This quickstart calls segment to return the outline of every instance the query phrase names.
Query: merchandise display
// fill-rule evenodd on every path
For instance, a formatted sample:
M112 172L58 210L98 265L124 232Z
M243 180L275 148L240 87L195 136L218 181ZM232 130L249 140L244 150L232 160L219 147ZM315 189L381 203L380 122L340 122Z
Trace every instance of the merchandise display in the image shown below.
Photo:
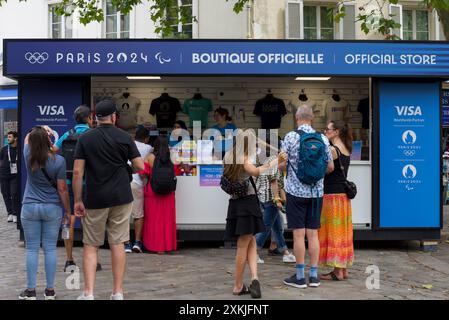
M212 100L203 97L200 93L196 93L193 98L185 100L183 107L183 112L187 114L190 118L190 122L189 126L193 128L193 121L201 121L201 128L207 128L208 120L208 113L213 110Z
M124 92L124 93L113 96L113 101L115 102L119 117L117 121L117 126L123 129L128 130L136 128L138 122L137 121L138 110L141 104L141 100L135 97L130 95L128 92Z
M326 122L333 121L347 121L350 117L350 107L349 102L341 98L338 94L334 94L323 102L323 107L325 115Z
M161 96L151 101L151 105L149 111L150 114L156 117L157 125L159 129L164 128L172 128L176 120L176 115L181 109L180 101L176 98L172 97L167 93L162 93Z
M364 129L368 129L370 128L369 113L370 102L369 98L365 98L361 100L360 99L358 106L357 111L362 114L362 128Z
M287 112L284 101L280 99L273 96L273 94L269 93L264 98L257 100L253 113L256 115L261 117L261 129L275 129L280 128L281 124L282 117L286 115Z

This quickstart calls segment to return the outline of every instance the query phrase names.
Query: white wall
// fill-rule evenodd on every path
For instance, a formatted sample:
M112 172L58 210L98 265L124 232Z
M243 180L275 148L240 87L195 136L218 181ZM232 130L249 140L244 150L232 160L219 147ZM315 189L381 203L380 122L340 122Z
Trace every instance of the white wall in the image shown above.
M285 13L285 1L257 0L254 6L254 39L283 39L285 34L284 29Z
M199 32L198 33L199 38L243 39L247 39L247 12L246 8L237 15L233 10L233 6L236 0L232 0L228 2L224 0L198 0L199 8L197 16Z
M145 1L137 6L136 6L133 13L134 15L134 38L156 38L160 37L155 33L155 26L153 22L150 18L150 10L151 4ZM133 24L133 19L131 19L131 24ZM133 26L130 28L133 29Z

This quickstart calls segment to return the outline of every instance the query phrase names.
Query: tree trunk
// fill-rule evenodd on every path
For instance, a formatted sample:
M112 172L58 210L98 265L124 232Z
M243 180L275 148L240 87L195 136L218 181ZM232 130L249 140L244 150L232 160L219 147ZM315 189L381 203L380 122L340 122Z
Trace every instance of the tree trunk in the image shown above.
M446 40L449 41L449 9L437 9L440 20L442 24L443 30L445 37Z

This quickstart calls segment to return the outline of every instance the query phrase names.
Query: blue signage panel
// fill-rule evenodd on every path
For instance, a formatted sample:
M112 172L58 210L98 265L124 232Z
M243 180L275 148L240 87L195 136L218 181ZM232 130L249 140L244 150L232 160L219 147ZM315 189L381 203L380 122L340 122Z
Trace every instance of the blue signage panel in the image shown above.
M439 147L440 131L440 83L401 83L381 82L379 90L380 138L380 228L440 228L440 151Z
M220 186L221 176L222 178L223 172L223 165L201 165L200 168L200 186L205 187L215 187Z
M445 89L443 89L442 92L442 113L443 111L442 119L442 123L443 127L449 127L449 90Z
M73 112L83 101L83 83L77 81L63 80L57 81L53 80L38 79L34 80L21 80L21 115L20 119L22 136L22 140L32 127L39 125L41 126L46 125L52 129L54 134L52 138L53 143L67 131L75 125L73 117ZM26 170L22 170L22 195L24 190L26 181ZM22 168L25 168L25 164L22 160Z
M375 42L363 41L347 42L267 41L162 41L140 40L135 41L123 40L88 41L84 40L63 41L53 40L5 40L5 75L51 75L66 74L89 75L137 75L141 74L156 75L216 75L225 74L248 75L334 75L435 76L449 76L449 43Z

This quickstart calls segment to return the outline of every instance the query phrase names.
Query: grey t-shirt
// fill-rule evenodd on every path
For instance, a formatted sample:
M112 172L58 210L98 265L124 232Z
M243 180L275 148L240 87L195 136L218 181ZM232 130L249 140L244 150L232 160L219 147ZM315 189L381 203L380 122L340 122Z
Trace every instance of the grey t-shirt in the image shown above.
M47 179L41 170L37 170L33 172L29 163L30 149L28 145L25 145L23 154L25 161L27 173L27 180L22 204L39 203L43 203L62 204L58 192ZM48 157L45 169L52 180L56 183L57 180L66 180L66 163L64 158L59 155L55 155L55 157Z

